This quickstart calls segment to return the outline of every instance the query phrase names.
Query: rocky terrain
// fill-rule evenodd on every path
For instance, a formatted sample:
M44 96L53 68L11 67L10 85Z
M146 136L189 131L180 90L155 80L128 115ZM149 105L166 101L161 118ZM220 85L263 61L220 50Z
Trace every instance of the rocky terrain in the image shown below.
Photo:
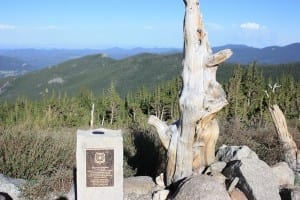
M223 145L217 150L215 162L203 170L201 174L185 179L169 187L165 187L162 174L155 178L144 176L132 177L124 179L124 200L163 200L167 199L182 200L195 200L199 199L204 200L245 200L249 199L262 200L270 199L275 200L295 200L300 198L300 187L295 184L295 175L286 162L280 162L273 166L269 166L263 161L258 158L257 154L246 146L229 146ZM26 180L10 178L0 174L0 199L6 199L23 200L20 188L26 183ZM75 199L75 191L72 187L69 193L65 194L50 194L43 199L67 199L71 200Z

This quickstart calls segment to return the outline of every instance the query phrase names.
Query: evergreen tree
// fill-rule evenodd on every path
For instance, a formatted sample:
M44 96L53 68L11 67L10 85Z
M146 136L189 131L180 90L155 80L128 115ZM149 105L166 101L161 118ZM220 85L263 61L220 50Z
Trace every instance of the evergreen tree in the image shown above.
M244 121L246 116L245 107L246 98L242 87L243 75L243 69L239 64L234 70L233 75L229 80L229 81L226 88L227 90L227 99L229 103L230 104L226 107L225 108L227 117L238 121Z
M246 110L244 110L247 115L247 120L251 123L248 125L254 125L261 124L262 122L260 118L262 115L263 109L263 102L265 97L264 90L265 86L263 77L261 71L259 70L256 62L255 62L248 67L243 79L243 88L244 94L246 98Z
M280 87L279 87L277 92L276 93L277 100L282 108L285 115L288 119L291 119L297 117L299 114L297 107L297 86L295 83L294 77L293 76L289 74L290 75L286 75L282 76L278 82L279 82Z
M120 111L122 103L121 104L121 99L117 92L115 88L114 82L112 81L109 88L106 91L103 98L106 105L105 104L106 112L106 118L108 119L108 123L111 125L115 122L117 122L121 120L120 116L121 116Z

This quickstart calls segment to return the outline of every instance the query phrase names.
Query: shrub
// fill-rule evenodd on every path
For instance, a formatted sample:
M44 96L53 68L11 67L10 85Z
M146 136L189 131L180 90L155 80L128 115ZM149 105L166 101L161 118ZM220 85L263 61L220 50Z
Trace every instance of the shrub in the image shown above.
M72 184L73 179L73 175L71 170L63 168L59 169L55 172L55 173L50 176L37 176L33 179L27 182L27 184L22 188L22 192L23 196L24 197L29 200L44 199L54 199L50 197L52 192L57 195L61 195L62 196L70 191L70 188Z
M267 164L272 165L278 162L283 160L283 156L282 147L279 140L275 129L273 124L266 125L266 127L258 128L242 128L238 123L234 122L222 122L220 126L221 127L220 131L220 135L218 140L217 147L223 144L230 145L234 145L238 146L245 145L257 153L258 157L267 163Z
M28 184L25 188L25 193L30 191L30 187L40 188L39 189L35 189L39 195L44 196L45 192L54 191L58 189L57 185L59 182L64 183L69 182L72 178L72 171L75 164L75 142L74 138L70 133L54 132L25 131L14 129L1 131L0 136L0 172L8 176L29 180ZM58 183L55 177L59 178L60 180ZM61 173L61 177L57 175ZM47 184L44 183L46 180Z

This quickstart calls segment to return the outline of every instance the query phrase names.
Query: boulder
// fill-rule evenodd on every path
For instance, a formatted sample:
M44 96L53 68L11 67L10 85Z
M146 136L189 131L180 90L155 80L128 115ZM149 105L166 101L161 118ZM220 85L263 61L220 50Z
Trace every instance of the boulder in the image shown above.
M0 174L0 198L4 198L8 199L10 198L16 200L20 199L21 194L20 189L20 187L26 183L26 181L22 179L16 179L4 176L3 174Z
M279 189L277 183L277 177L273 174L272 170L265 162L258 159L254 159L245 158L245 159L230 161L222 172L228 179L227 183L230 185L233 180L238 176L239 180L236 186L245 194L248 199L263 200L269 199L276 200L280 200Z
M290 188L294 186L295 176L295 175L293 171L288 165L286 162L280 162L271 167L271 168L273 172L276 176L279 188Z
M219 161L229 162L235 160L240 160L245 158L254 159L258 159L258 155L247 146L232 146L222 145L217 151L216 156L216 160Z
M174 195L175 196L171 199L178 200L200 200L198 199L205 200L230 200L230 197L226 190L225 184L222 184L216 180L213 176L203 175L199 175L190 178L183 182L182 184Z
M147 200L152 199L152 195L157 189L156 185L151 177L145 176L136 176L138 177L133 177L125 178L124 181L124 200Z

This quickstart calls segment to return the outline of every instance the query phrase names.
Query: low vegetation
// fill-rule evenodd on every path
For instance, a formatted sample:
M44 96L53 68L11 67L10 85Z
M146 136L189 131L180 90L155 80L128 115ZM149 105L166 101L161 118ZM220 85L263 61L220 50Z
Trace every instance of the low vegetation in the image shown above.
M0 173L14 177L29 180L22 191L29 200L44 196L50 192L65 192L69 190L73 180L73 172L75 165L75 146L76 128L88 128L91 105L95 103L95 127L103 127L123 130L124 142L124 176L141 175L148 175L154 177L163 171L165 163L165 153L154 130L147 125L147 118L152 113L165 121L172 122L179 118L178 105L178 98L181 85L181 78L175 78L160 85L156 85L153 90L142 88L136 92L130 92L122 97L116 89L113 81L109 88L99 95L95 95L91 90L83 89L73 96L54 92L45 94L41 100L30 100L25 97L20 97L14 101L4 101L0 103ZM230 103L223 109L218 118L220 122L220 137L218 141L218 146L222 144L235 145L247 145L258 153L259 157L269 164L273 164L282 159L282 153L267 107L270 102L279 104L288 120L291 132L297 141L299 137L300 121L300 82L291 74L282 74L275 79L269 78L265 79L260 68L254 63L246 68L238 66L234 68L231 78L223 83ZM273 95L271 88L276 82L279 86Z
M26 199L35 199L46 195L47 193L57 191L69 191L73 178L73 174L72 172L75 165L75 143L74 130L70 130L66 129L62 130L41 130L25 129L21 126L15 126L17 127L8 128L0 131L0 172L8 176L20 178L28 180L27 184L24 186L23 191Z

